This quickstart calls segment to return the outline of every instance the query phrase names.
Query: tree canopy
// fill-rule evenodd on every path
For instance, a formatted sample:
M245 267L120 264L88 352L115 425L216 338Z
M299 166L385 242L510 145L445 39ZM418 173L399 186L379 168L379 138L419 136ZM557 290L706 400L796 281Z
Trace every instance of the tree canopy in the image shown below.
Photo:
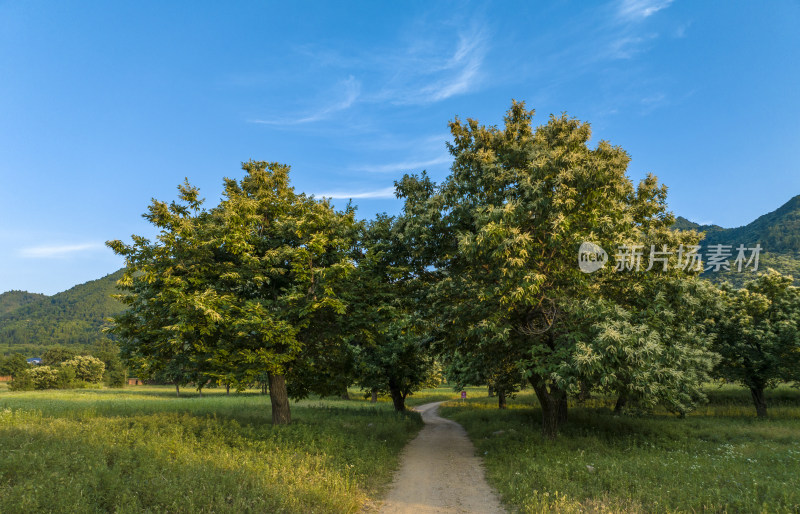
M336 321L343 316L346 307L340 296L354 267L352 256L356 226L352 210L336 212L327 201L296 193L289 183L289 167L282 164L250 161L242 166L247 175L239 181L226 178L221 204L209 210L203 209L198 190L187 183L179 187L181 201L168 204L154 200L145 217L161 230L157 243L135 235L132 246L115 240L108 244L127 261L122 286L128 293L120 297L129 309L117 318L113 331L120 339L125 357L140 360L154 372L172 364L205 376L246 381L264 372L268 373L274 423L290 423L289 390L297 397L307 393L308 374L315 373L324 361L324 355L343 342ZM287 378L298 386L287 389Z
M123 357L145 377L165 377L179 387L192 382L200 390L212 380L239 389L254 381L268 380L274 424L291 422L288 397L341 394L354 382L370 393L388 392L397 410L404 410L406 397L437 378L441 362L457 384L487 382L498 392L499 405L526 383L533 387L542 409L542 433L553 438L568 415L568 399L597 393L618 396L618 408L630 403L648 408L659 404L682 416L705 399L701 386L714 372L751 388L757 408L764 388L778 380L797 380L799 307L791 279L771 272L741 291L717 287L700 277L703 263L687 258L703 236L691 223L678 223L666 207L667 189L651 174L635 185L627 175L629 154L604 140L590 147L591 126L563 113L534 128L532 111L513 101L501 127L486 126L473 119L451 121L451 174L438 185L425 174L404 176L394 184L404 209L398 216L379 215L369 223L356 221L352 207L337 212L328 201L296 192L290 185L288 165L259 161L245 162L243 179L225 179L221 203L205 209L198 190L187 182L180 186L177 202L153 201L144 217L161 231L155 241L134 235L132 245L113 240L107 244L126 259L119 298L128 308L116 317L111 333L119 338ZM595 253L597 269L580 266L579 255L586 247Z
M616 273L612 266L591 274L582 273L576 264L580 244L588 241L609 249L624 245L660 245L696 242L699 234L670 230L674 218L665 209L666 190L650 175L635 188L625 173L630 157L621 149L602 140L595 148L589 148L590 125L566 116L551 116L547 124L534 129L531 123L533 112L525 109L524 103L513 102L502 128L484 126L472 119L451 122L453 166L451 175L440 185L432 184L426 176L405 176L399 183L407 213L413 215L413 229L406 231L406 242L436 277L426 294L432 328L438 327L437 340L443 353L461 352L462 358L499 362L509 358L522 368L544 409L543 432L553 437L566 416L567 395L585 385L638 391L639 396L678 399L686 388L695 389L704 372L694 375L677 371L688 360L709 365L704 339L696 344L687 336L678 343L653 337L657 330L654 318L639 318L632 329L614 332L615 344L598 344L598 330L609 334L615 329L601 324L609 312L617 313L619 323L631 322L623 310L641 307L629 299L632 292L649 298L670 280L681 280L673 273ZM617 377L619 359L612 356L635 341L646 347L624 364L632 368L629 374ZM659 380L655 368L674 370L671 380ZM631 383L634 376L649 383L661 381L658 388Z
M780 382L800 382L800 289L792 285L793 278L769 269L739 290L724 285L720 291L721 306L714 329L716 337L713 349L722 357L715 370L718 377L742 384L750 389L758 417L767 417L767 407L764 391Z

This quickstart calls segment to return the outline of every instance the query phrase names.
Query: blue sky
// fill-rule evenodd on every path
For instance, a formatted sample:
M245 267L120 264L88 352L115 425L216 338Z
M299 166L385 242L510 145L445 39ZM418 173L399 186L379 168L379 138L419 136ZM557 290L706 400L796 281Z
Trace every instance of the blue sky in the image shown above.
M211 206L218 200L223 177L241 177L240 162L252 159L290 163L297 190L333 197L339 207L352 195L362 217L400 209L392 194L393 181L403 173L427 170L437 181L448 175L447 122L457 116L499 125L512 97L537 110L536 124L561 111L593 124L593 142L606 139L631 153L630 177L637 181L650 171L668 185L670 209L697 222L742 226L800 193L800 5L796 2L691 2L687 0L616 0L605 2L347 2L72 2L0 1L0 291L20 289L51 294L117 270L124 263L102 244L107 240L154 233L141 216L152 198L171 200L184 176L200 188Z

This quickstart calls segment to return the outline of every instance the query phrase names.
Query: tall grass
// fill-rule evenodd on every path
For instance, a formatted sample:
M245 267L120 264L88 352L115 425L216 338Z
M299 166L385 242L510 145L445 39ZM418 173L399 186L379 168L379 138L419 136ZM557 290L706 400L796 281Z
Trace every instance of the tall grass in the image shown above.
M293 424L275 427L270 424L269 398L256 394L195 396L176 398L170 389L148 387L131 390L50 391L0 394L0 511L7 512L356 512L381 495L390 480L400 450L422 425L417 415L394 414L388 404L372 405L363 401L312 400L293 404Z
M503 411L496 409L493 398L470 399L463 405L454 402L446 403L441 412L460 423L467 429L486 465L489 479L512 511L528 512L800 512L800 391L785 387L769 395L771 420L757 420L747 391L736 387L709 388L710 404L683 420L662 412L639 416L614 416L610 408L610 400L598 399L589 407L572 406L569 421L556 441L544 440L540 434L541 413L533 393L524 392Z

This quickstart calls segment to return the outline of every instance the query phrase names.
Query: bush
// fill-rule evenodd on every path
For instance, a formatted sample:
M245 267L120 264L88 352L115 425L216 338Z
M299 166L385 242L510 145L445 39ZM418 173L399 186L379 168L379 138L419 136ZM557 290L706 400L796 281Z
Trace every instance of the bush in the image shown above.
M35 389L49 389L56 388L59 382L59 370L50 367L50 366L44 365L29 369L25 372L29 375L33 382Z
M58 379L56 387L60 389L65 389L72 388L77 386L76 373L74 368L70 366L62 366L58 368Z
M99 359L89 356L77 356L64 362L62 367L70 367L74 368L76 378L87 382L98 383L102 381L105 370L105 363Z
M14 391L29 391L35 388L34 382L27 369L23 371L17 373L9 384L9 390Z

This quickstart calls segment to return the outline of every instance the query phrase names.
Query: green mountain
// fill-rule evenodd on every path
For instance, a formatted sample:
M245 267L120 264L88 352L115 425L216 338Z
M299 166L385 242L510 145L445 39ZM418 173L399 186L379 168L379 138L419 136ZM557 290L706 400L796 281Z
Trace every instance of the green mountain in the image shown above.
M107 318L121 311L124 306L110 296L117 293L116 282L122 275L121 270L102 278L78 285L66 291L50 296L14 291L0 294L0 354L21 352L29 357L38 356L47 348L56 345L67 346L79 350L87 350L101 345L110 338L101 330L108 325Z
M25 291L20 291L14 290L0 294L0 317L1 317L14 311L21 307L46 297L45 295L34 293L29 293Z
M684 229L693 229L706 232L704 244L744 244L749 247L759 242L765 251L774 254L795 254L800 253L800 194L776 210L764 215L747 225L741 227L726 229L716 225L699 225L681 217L676 218L675 228Z
M764 215L747 225L735 228L724 228L717 225L700 225L678 216L674 227L683 230L692 229L706 233L702 243L704 252L711 245L720 244L731 245L734 253L737 246L743 243L747 248L752 247L757 243L761 245L762 251L759 264L759 271L771 267L785 274L794 276L796 285L800 285L800 194L773 212ZM730 271L715 273L708 272L704 275L715 281L724 280L740 286L747 280L754 277L752 273Z

